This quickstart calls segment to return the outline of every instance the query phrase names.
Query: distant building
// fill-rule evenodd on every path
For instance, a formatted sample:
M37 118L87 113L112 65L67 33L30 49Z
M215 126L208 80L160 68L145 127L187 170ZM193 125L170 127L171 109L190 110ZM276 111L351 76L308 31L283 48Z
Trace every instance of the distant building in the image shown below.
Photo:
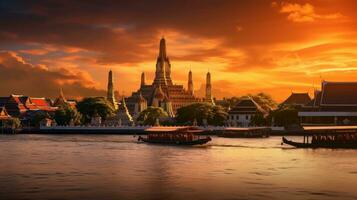
M311 103L311 99L308 93L292 93L284 102L279 105L282 106L296 106L301 107L307 105L310 101Z
M135 92L133 92L131 96L126 99L126 104L129 111L131 115L135 117L145 108L150 106L159 107L163 108L171 117L174 116L179 108L193 103L202 101L202 99L195 97L194 94L192 72L191 70L188 74L188 87L186 91L182 85L177 85L173 84L171 77L171 64L166 52L166 43L164 38L160 39L159 53L156 65L155 77L153 83L149 85L146 83L144 71L141 75L141 81L140 88ZM207 83L210 83L206 87L206 97L211 102L212 97L210 81L210 75L208 72L207 77Z
M46 117L47 118L42 119L40 122L40 127L48 127L55 126L56 124L54 120Z
M205 96L204 101L210 103L214 105L215 104L212 96L212 90L211 79L211 75L209 71L206 76L206 85Z
M252 119L257 113L261 113L265 116L267 115L267 111L266 111L251 98L250 97L246 97L242 99L232 108L232 109L228 111L228 117L227 124L230 126L235 126L248 127L250 124Z
M0 121L5 121L11 119L11 117L7 112L5 107L0 107Z
M105 120L105 125L112 126L129 126L133 125L134 122L133 119L128 110L125 102L125 98L123 98L120 104L116 114L115 116L109 117Z
M115 98L115 94L113 80L113 75L111 70L110 70L108 75L108 79L107 94L107 100L111 103L115 110L118 109L118 104Z
M53 106L58 108L66 106L69 106L74 109L75 107L76 109L76 103L77 105L76 101L71 100L67 100L64 95L62 89L60 89L60 94L58 98L56 99L55 100L53 104L52 104Z
M298 114L299 117L302 124L323 124L340 125L357 124L357 82L334 82L322 81L321 91L315 91L315 95L313 100L312 100L306 105L302 109Z
M11 116L20 118L27 114L28 112L37 111L53 112L58 108L51 106L50 101L44 98L38 98L21 95L11 95L8 97L0 97L0 107L5 107L7 111Z

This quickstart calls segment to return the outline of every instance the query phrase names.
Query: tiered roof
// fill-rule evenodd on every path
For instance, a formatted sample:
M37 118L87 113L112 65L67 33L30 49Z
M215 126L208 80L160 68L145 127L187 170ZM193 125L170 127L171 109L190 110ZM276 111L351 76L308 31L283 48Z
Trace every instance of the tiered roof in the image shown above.
M35 111L39 110L48 111L55 111L56 109L57 108L51 106L45 98L37 98L21 95L11 95L8 97L0 97L0 107L5 107L7 111L10 115L16 116L20 116L28 111Z
M348 112L357 111L357 82L331 82L323 81L322 84L321 91L315 91L315 98L308 103L305 107L304 111L329 111L344 112Z
M257 103L251 98L249 97L247 97L242 99L229 111L229 114L253 114L257 112L261 112L264 114L268 113Z
M293 93L281 104L284 105L300 105L302 106L308 104L311 100L311 99L308 93Z

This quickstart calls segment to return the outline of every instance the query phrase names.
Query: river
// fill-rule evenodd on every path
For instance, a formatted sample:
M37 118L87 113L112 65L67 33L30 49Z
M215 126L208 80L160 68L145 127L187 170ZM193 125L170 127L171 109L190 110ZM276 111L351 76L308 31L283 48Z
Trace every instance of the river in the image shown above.
M229 200L242 199L357 199L357 150L303 149L296 149L285 145L281 146L281 137L272 137L265 139L232 139L213 137L213 141L204 146L188 147L153 145L137 143L133 136L123 135L18 135L0 135L0 200L15 199L103 199L149 199L188 199L225 199ZM290 139L301 140L298 136Z

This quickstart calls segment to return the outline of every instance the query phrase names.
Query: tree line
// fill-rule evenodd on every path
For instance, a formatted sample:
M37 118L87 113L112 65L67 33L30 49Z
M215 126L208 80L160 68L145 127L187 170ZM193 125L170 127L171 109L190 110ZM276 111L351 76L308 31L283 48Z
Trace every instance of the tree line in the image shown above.
M179 108L174 119L168 117L167 113L162 108L154 107L149 107L140 113L137 119L137 124L146 125L154 125L158 123L162 125L208 125L221 126L226 125L226 121L228 117L228 111L236 105L244 96L240 97L223 98L223 100L217 101L216 105L202 102L190 104ZM40 122L41 121L46 118L54 119L58 125L82 125L89 124L93 116L98 115L104 120L107 118L116 114L116 112L112 105L103 97L88 97L78 102L76 107L71 107L68 103L61 106L52 114L44 112L39 112L32 116L28 125L33 126L39 126ZM270 114L266 116L258 111L251 120L251 126L267 126L272 125L272 120L276 126L288 126L292 124L298 124L299 122L297 114L298 108L290 106L281 106L268 95L264 93L260 93L253 95L249 94L247 95L260 105L265 110ZM18 124L17 119L11 123Z

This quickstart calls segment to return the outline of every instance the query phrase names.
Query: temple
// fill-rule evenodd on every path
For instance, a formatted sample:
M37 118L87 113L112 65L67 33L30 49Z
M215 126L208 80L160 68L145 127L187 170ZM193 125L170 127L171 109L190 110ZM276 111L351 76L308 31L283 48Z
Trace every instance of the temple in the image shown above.
M108 79L107 94L107 99L112 105L115 110L118 109L118 104L115 98L114 91L114 86L113 82L112 71L110 70L108 75Z
M214 101L212 95L211 77L211 75L209 71L206 76L206 87L205 100L204 98L205 102L207 102L213 104L214 104Z
M323 81L321 85L321 91L315 91L314 98L308 103L302 107L298 114L301 124L306 125L314 124L323 125L357 125L357 82L335 82Z
M188 75L188 86L187 91L183 85L179 85L173 84L171 76L171 67L170 60L167 54L166 49L166 42L163 37L160 41L159 50L159 54L157 58L155 76L152 84L147 84L145 79L145 75L144 71L141 75L141 81L140 88L135 92L133 92L131 96L126 99L126 104L129 111L132 116L136 118L141 111L145 109L149 106L160 107L166 111L170 117L174 116L179 108L183 106L202 101L203 100L194 96L194 90L193 85L192 72L190 71ZM207 75L209 86L205 86L209 89L206 90L206 96L211 100L206 102L213 102L211 91L210 79L210 75L211 74ZM210 93L207 94L207 90Z

